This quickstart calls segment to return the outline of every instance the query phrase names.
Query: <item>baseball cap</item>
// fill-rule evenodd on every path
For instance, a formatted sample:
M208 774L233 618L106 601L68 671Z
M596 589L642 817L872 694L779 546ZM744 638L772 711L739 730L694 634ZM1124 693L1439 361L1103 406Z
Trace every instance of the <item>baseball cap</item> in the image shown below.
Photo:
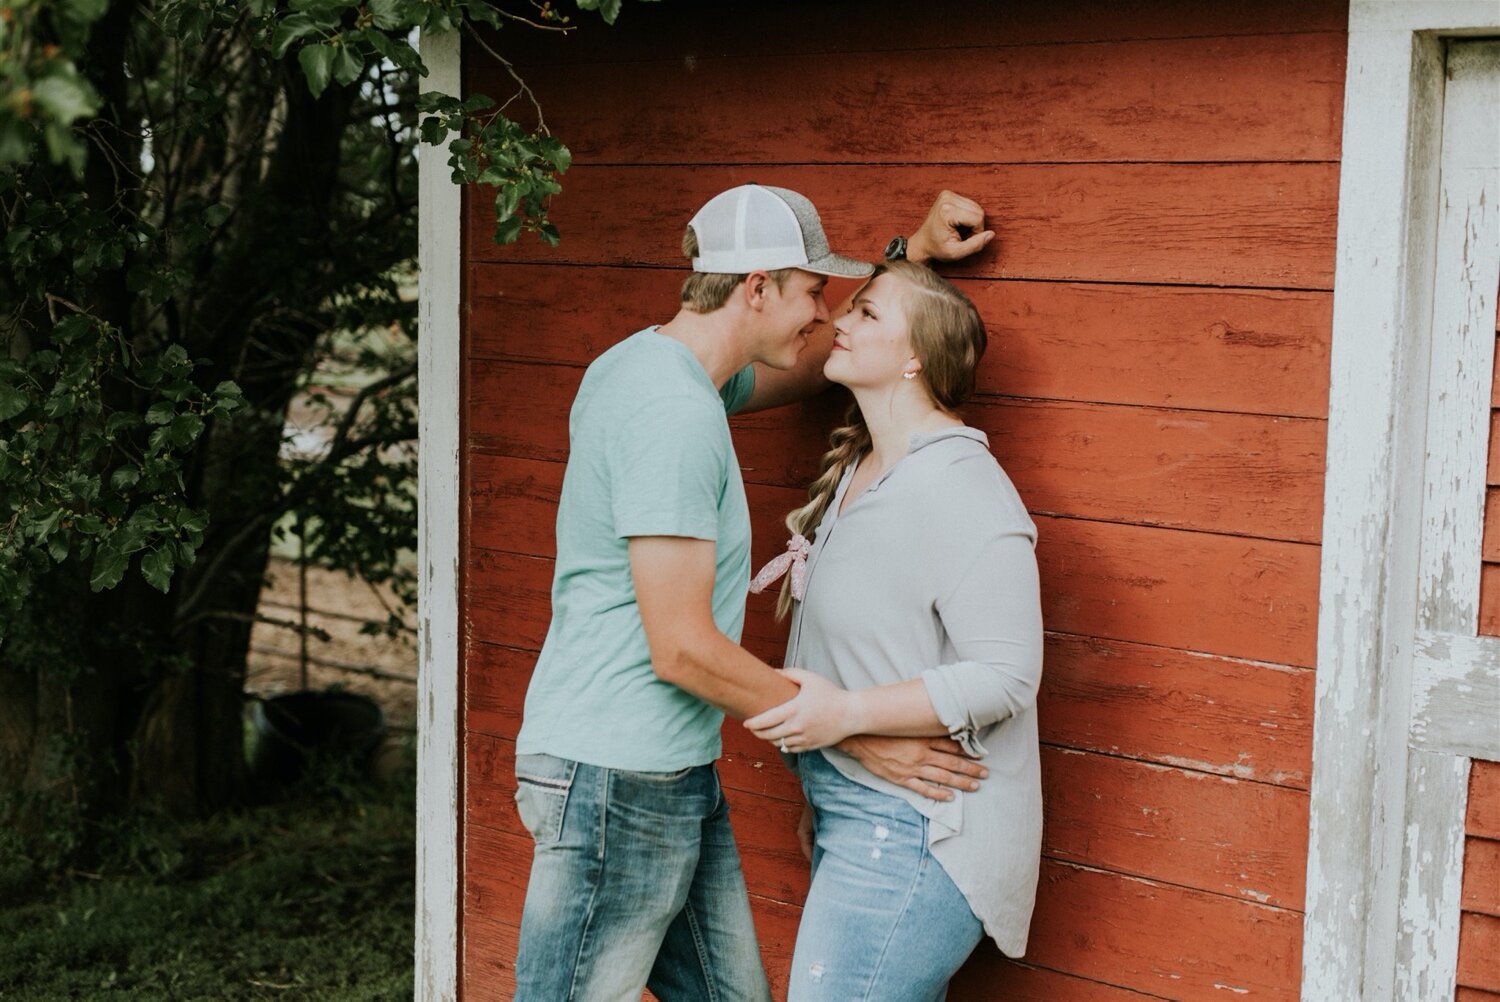
M785 188L748 184L727 190L708 201L689 222L697 238L699 254L692 259L693 271L709 273L742 274L753 271L796 268L824 275L857 278L872 274L873 265L832 253L815 209L806 197Z

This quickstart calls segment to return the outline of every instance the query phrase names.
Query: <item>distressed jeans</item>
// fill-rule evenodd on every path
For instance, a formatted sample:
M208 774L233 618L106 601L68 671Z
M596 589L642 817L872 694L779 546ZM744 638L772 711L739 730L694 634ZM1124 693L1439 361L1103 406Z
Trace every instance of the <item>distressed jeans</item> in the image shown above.
M518 812L536 842L516 959L516 1002L638 1002L646 985L664 1002L769 1002L770 994L759 951L740 862L716 770L711 764L669 773L634 772L603 768L545 755L521 755L516 762Z
M813 877L798 933L789 985L788 1002L942 1002L949 981L980 940L983 927L956 886L928 849L926 819L901 799L865 787L843 776L819 751L797 755L798 773L815 818Z

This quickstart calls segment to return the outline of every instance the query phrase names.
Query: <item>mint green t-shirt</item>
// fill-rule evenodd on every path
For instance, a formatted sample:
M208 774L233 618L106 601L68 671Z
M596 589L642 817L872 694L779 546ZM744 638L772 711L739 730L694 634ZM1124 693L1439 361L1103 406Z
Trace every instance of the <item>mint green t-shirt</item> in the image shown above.
M631 579L628 545L630 536L679 536L716 541L717 567L712 603L716 624L732 641L741 638L749 573L750 529L747 502L726 418L749 399L755 376L747 366L718 390L687 346L650 328L637 333L605 352L589 366L571 410L569 456L558 509L551 623L526 696L517 754L543 753L605 767L641 771L671 771L712 762L719 756L722 712L654 674Z

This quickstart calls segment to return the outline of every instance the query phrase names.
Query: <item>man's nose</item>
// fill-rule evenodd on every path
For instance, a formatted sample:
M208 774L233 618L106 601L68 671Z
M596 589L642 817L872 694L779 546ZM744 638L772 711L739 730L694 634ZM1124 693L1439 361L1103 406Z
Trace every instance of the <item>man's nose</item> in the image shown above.
M831 316L825 298L820 294L817 298L817 310L815 318L818 322L827 322Z

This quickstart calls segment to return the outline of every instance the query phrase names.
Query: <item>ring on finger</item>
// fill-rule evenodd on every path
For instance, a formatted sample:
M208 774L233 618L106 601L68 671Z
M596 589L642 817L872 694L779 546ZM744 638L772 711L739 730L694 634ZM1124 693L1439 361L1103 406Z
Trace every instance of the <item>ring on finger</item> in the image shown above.
M781 737L779 744L779 750L784 754L788 754L789 752L785 737Z

